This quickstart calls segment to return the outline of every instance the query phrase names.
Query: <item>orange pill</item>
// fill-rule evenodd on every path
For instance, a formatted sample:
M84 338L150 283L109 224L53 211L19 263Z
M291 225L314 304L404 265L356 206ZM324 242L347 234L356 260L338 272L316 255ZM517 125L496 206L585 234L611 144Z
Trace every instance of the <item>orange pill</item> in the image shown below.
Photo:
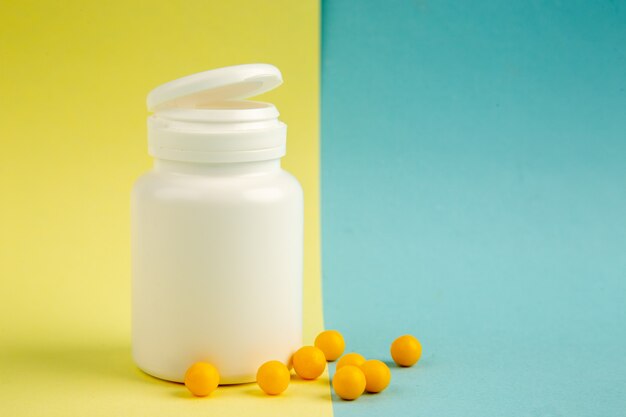
M358 367L365 362L365 358L361 355L357 353L353 352L345 355L340 358L336 365L337 370L344 366L351 365Z
M186 372L184 381L185 385L193 395L201 397L207 396L218 387L220 378L219 373L215 367L209 363L199 362L192 365Z
M351 365L347 365L336 371L332 381L332 384L336 394L341 398L345 400L354 400L363 394L366 386L366 379L361 369L356 366Z
M323 373L326 366L326 359L323 352L319 348L312 346L304 346L294 353L293 358L293 367L297 375L304 379L316 379Z
M397 338L392 344L390 350L391 355L394 361L400 366L409 367L417 363L422 353L422 347L418 339L411 335L404 335Z
M290 381L290 372L286 365L278 361L270 361L265 363L258 369L256 377L257 379L257 383L262 390L269 395L278 395L286 390Z
M381 392L389 385L391 377L391 372L386 364L379 360L371 359L373 360L366 360L360 367L364 374L366 379L366 391L373 393Z
M345 342L343 337L341 333L335 330L329 330L322 332L316 337L315 342L315 346L322 350L325 356L327 361L333 361L340 357L344 351L345 347Z

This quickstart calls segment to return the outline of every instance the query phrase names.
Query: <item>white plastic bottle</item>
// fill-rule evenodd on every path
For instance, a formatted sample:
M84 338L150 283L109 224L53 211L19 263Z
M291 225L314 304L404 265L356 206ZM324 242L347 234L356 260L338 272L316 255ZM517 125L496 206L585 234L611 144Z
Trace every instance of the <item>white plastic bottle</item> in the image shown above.
M280 159L285 153L286 125L278 120L278 112L272 104L244 100L281 85L282 77L278 69L267 64L252 64L217 69L192 75L159 86L148 95L148 108L155 113L148 118L149 153L155 158L154 169L138 179L132 191L132 348L135 362L144 371L159 378L181 382L188 367L199 360L216 365L221 375L220 384L254 382L257 368L268 359L288 363L292 353L301 345L302 321L303 195L298 181L280 167Z

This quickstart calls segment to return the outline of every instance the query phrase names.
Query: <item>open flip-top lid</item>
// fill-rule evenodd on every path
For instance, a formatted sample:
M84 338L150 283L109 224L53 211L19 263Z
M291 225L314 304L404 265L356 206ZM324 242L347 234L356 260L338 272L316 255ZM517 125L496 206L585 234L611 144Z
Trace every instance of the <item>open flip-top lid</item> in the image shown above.
M154 112L161 110L173 108L187 108L194 109L208 107L220 102L242 100L259 95L275 88L283 82L281 72L273 65L257 63L225 67L194 74L168 82L157 87L150 92L147 97L147 106L149 111Z
M285 153L286 125L278 120L278 112L273 104L245 100L273 89L282 83L282 75L276 67L268 64L247 64L211 70L187 76L164 84L152 90L147 97L148 110L155 113L148 117L148 142L150 155L160 159L204 163L224 163L268 160L282 157Z

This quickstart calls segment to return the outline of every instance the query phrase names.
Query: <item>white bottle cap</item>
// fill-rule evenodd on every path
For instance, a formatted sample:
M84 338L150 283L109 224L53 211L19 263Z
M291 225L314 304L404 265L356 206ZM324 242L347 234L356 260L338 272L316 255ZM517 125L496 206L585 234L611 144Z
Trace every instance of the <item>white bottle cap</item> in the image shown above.
M285 154L286 125L278 120L279 113L273 104L244 100L275 88L282 83L282 75L276 67L266 64L247 64L216 69L195 74L172 81L157 87L148 94L147 101L148 110L155 113L148 118L148 131L149 153L156 158L181 161L219 163L255 161L279 158Z

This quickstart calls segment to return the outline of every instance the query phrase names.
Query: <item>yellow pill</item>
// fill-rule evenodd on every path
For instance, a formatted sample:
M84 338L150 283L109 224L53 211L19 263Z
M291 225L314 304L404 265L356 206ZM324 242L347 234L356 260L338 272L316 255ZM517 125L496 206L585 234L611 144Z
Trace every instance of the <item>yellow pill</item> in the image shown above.
M366 379L364 374L361 369L353 365L347 365L336 371L332 381L332 384L336 394L341 398L345 400L353 400L362 395L366 387Z
M373 359L374 360L366 360L360 367L366 379L366 391L373 393L377 393L382 391L389 385L391 377L391 373L387 365L381 361Z
M392 344L390 350L392 358L398 365L406 367L414 365L420 358L422 351L422 347L419 341L413 335L403 335L395 340Z
M293 358L293 367L297 375L304 379L317 379L323 372L326 365L326 360L323 352L319 348L312 346L304 346L294 353Z
M278 361L270 361L265 363L258 369L256 377L257 379L257 383L264 392L270 395L278 395L286 390L290 381L290 373L286 365Z
M335 330L329 330L322 332L316 337L314 345L319 348L323 352L325 356L327 361L333 361L340 357L344 351L345 347L345 342L343 337L341 333Z
M212 364L201 362L199 362L192 365L186 372L184 382L186 386L193 395L201 397L207 396L216 389L219 384L219 379L220 379L218 370Z
M347 365L351 365L359 367L361 365L365 362L365 358L361 355L357 353L352 352L347 354L340 358L336 365L337 370Z

